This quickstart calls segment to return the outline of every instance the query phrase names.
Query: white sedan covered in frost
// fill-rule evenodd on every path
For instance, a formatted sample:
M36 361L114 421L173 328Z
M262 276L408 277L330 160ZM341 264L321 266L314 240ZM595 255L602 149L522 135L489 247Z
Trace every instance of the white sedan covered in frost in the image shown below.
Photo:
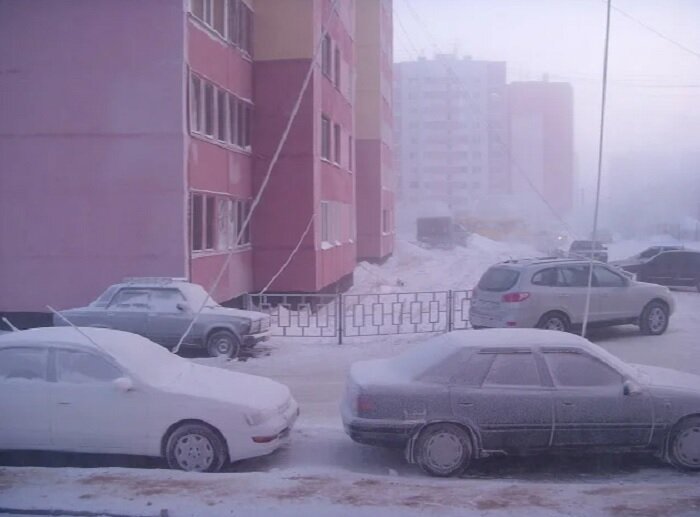
M0 450L48 450L87 453L122 454L165 457L170 467L191 471L217 471L229 462L271 453L286 442L299 410L287 387L268 379L196 364L175 355L145 338L129 333L104 329L63 327L35 329L0 335Z

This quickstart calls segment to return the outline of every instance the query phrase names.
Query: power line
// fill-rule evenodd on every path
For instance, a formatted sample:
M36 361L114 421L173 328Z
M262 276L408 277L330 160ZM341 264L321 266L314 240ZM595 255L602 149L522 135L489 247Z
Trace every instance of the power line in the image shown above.
M670 43L680 49L700 59L700 52L698 52L662 33L653 27L620 8L612 5L612 9L646 29L648 30L657 36Z
M276 149L268 166L265 176L237 235L234 248L239 244L249 225L253 213L258 205L270 179L271 175L290 132L292 125L298 113L305 93L308 87L324 41L329 29L330 20L337 10L337 6L340 0L334 0L324 24L307 72L296 100ZM217 287L229 265L234 254L230 252L223 264L213 284L202 303L199 309L180 338L172 353L178 353L183 341L189 333L205 307L211 298L211 294Z
M604 139L605 121L607 90L607 80L609 57L610 25L610 19L612 0L607 0L606 25L603 66L601 108L600 118L599 143L597 173L596 196L592 235L592 244L590 252L589 271L583 322L581 335L585 338L589 317L592 291L594 252L596 247L600 201Z

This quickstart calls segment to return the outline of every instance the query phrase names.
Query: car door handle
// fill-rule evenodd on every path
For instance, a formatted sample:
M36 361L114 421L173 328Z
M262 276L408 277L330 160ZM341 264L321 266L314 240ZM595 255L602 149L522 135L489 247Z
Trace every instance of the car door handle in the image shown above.
M58 405L69 405L72 403L65 401L60 401L59 400Z
M571 295L565 294L559 294L558 297L561 298L567 298Z
M573 402L565 401L566 402L562 402L563 407L564 406L571 407L575 405Z
M474 403L472 402L459 402L458 404L461 406L469 407L474 406Z

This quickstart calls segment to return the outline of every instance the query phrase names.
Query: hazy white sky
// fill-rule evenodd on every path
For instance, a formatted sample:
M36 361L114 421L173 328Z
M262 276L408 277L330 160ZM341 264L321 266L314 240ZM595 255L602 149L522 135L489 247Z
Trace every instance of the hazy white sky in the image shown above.
M583 183L589 183L595 172L605 20L605 2L601 0L394 0L395 61L411 60L420 55L431 57L436 52L453 52L479 59L507 61L509 80L537 80L546 72L552 80L563 80L573 83L575 90L575 120L577 164ZM611 26L606 157L628 153L644 153L653 148L656 155L668 153L686 153L700 148L700 57L681 49L613 9ZM661 33L700 54L700 0L613 0L613 5Z

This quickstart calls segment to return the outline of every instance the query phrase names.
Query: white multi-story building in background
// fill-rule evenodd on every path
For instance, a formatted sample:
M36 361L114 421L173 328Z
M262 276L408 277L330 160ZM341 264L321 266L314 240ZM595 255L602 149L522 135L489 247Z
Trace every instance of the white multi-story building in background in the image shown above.
M506 86L506 66L504 62L482 61L442 54L431 60L423 59L395 64L395 126L397 167L399 175L400 202L404 213L434 215L440 212L454 215L472 211L479 202L493 194L507 193L510 189L510 169L508 161L508 128Z

